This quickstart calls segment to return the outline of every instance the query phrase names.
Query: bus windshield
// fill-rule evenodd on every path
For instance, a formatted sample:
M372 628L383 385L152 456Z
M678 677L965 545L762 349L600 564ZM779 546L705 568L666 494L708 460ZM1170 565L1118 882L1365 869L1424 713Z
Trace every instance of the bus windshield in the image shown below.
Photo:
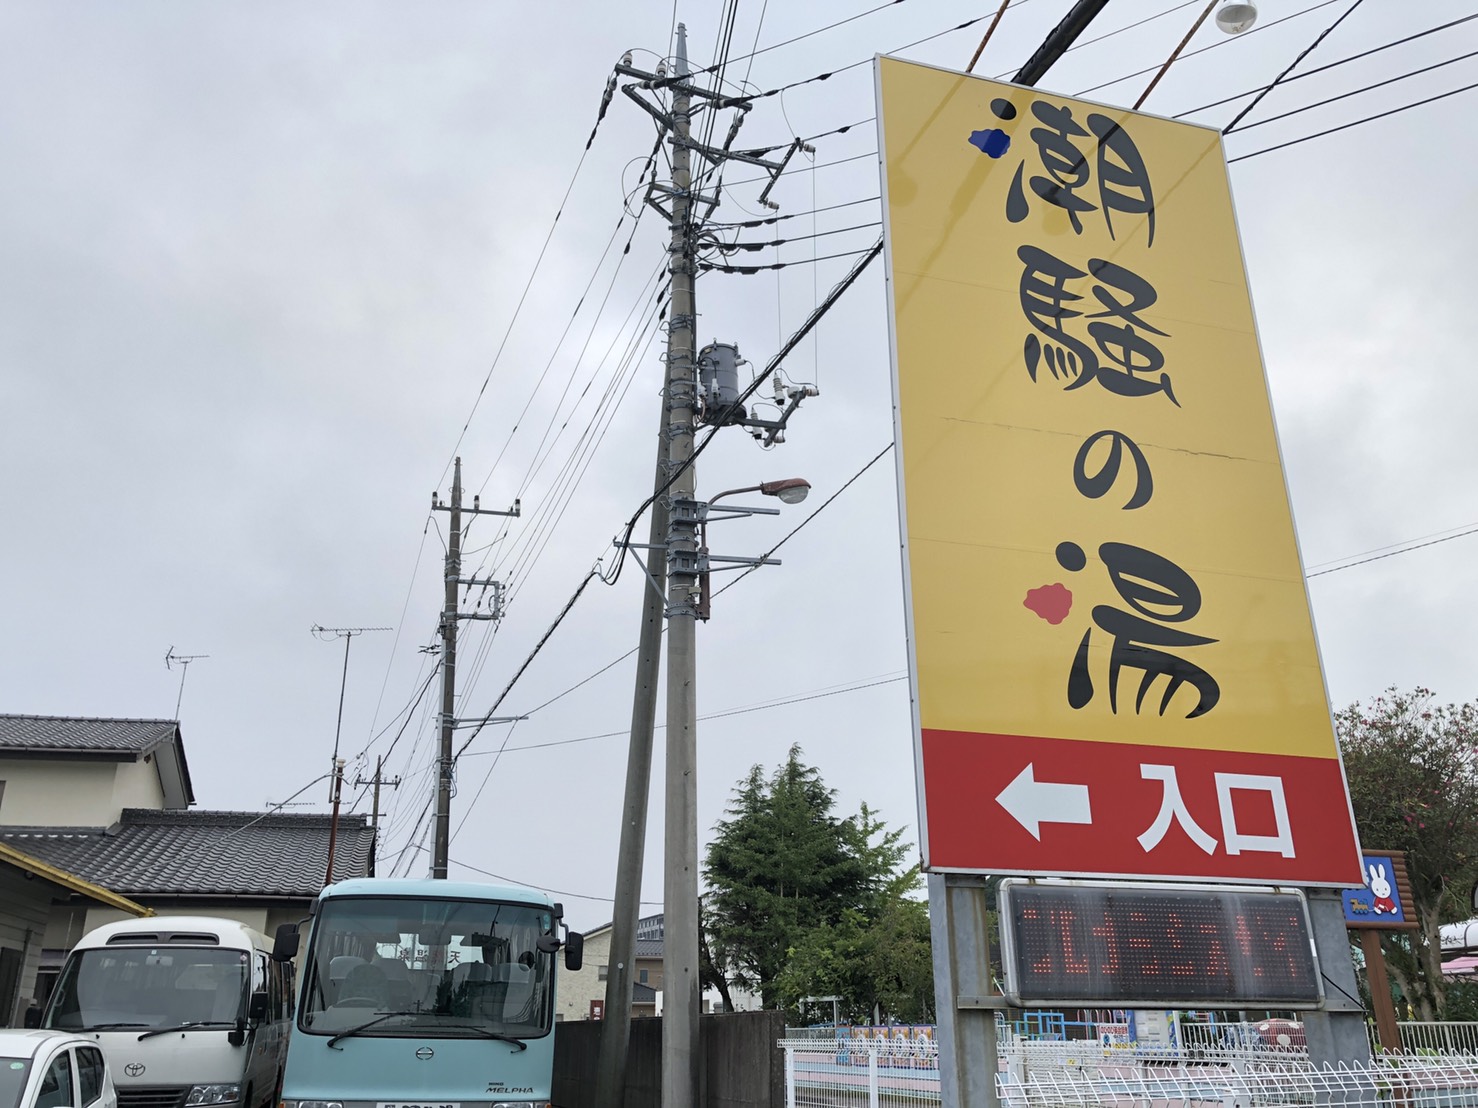
M229 1027L245 1017L249 954L239 950L140 946L75 950L64 968L48 1008L46 1026L70 1030L95 1030L198 1026Z
M303 1031L333 1036L343 1032L367 1035L461 1037L492 1034L523 1039L548 1034L552 1018L553 955L538 951L538 939L553 932L555 922L549 907L490 901L380 897L325 898L314 924L299 1019Z

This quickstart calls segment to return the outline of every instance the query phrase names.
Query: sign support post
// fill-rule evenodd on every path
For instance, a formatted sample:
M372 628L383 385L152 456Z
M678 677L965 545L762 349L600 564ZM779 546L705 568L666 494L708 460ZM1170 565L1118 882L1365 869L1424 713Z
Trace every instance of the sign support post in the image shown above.
M989 907L984 878L968 875L928 874L928 885L936 995L936 1018L942 1103L957 1108L1001 1108L995 1078L999 1068L996 1016L994 1007L963 1006L963 997L985 998L993 994L989 951Z
M1341 895L1338 890L1309 888L1307 892L1314 942L1327 987L1324 1008L1307 1013L1304 1020L1306 1040L1310 1061L1316 1068L1367 1067L1370 1060L1370 1046L1345 924Z

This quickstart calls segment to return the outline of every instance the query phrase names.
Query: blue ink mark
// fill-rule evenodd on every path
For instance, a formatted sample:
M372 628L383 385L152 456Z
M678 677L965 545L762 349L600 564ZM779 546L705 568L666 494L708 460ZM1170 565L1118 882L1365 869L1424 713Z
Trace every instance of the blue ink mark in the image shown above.
M969 139L970 144L974 145L983 153L992 158L1000 158L1008 151L1011 141L1011 136L1004 131L996 128L973 131Z

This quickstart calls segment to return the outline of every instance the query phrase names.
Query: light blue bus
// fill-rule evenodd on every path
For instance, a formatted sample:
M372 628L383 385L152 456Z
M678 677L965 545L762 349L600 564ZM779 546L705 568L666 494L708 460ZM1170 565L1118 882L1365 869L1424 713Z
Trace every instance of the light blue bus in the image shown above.
M316 901L301 962L299 1000L281 1092L282 1108L543 1108L551 1099L556 954L563 946L566 969L579 969L584 938L563 926L561 906L533 889L450 881L364 878L326 886ZM299 953L298 924L279 927L273 956L284 961Z

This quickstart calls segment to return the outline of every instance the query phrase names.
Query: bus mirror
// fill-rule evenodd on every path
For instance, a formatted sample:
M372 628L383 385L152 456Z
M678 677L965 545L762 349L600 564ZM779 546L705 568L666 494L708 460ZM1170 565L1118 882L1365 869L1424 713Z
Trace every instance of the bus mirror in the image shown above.
M583 934L571 931L567 933L565 945L565 966L568 971L579 971L583 965Z
M264 1020L268 1017L270 1010L270 1001L268 992L262 991L252 994L248 1011L249 1020L258 1021Z
M272 956L275 961L282 962L290 961L298 954L300 940L300 932L297 924L289 922L278 925L276 931Z

